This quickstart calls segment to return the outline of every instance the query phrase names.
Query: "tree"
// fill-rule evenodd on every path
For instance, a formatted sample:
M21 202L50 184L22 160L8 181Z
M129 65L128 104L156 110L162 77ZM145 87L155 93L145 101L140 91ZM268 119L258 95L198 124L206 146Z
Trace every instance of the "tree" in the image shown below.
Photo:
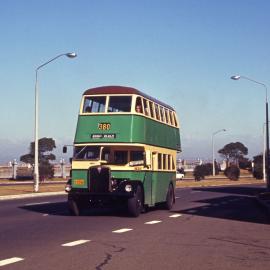
M55 141L51 138L42 138L38 140L39 148L39 172L41 179L45 178L49 178L53 177L53 166L49 162L56 159L55 155L50 152L52 152L55 147L56 149ZM34 164L34 158L35 142L31 142L30 145L30 152L27 154L20 156L20 160L26 163Z
M227 162L232 162L238 166L239 166L239 159L243 159L246 154L247 156L248 152L248 148L241 143L242 142L237 142L233 143L233 142L226 145L221 149L218 152L221 156L227 160Z
M239 161L239 168L242 169L247 170L251 170L252 165L251 160L248 160L250 159L244 157L240 157L238 163Z
M205 176L211 175L213 173L212 170L212 164L210 163L205 163L207 164L197 165L194 169L193 174L196 181L199 181L205 178Z

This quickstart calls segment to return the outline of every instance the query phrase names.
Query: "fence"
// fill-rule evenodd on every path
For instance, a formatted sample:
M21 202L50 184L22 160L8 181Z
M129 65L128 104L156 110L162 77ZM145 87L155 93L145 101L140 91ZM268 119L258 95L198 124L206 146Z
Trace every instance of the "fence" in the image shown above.
M30 165L25 164L21 164L11 163L13 164L4 165L0 165L0 179L33 179L33 167ZM54 177L64 178L64 179L70 176L71 165L67 164L55 164L54 167Z

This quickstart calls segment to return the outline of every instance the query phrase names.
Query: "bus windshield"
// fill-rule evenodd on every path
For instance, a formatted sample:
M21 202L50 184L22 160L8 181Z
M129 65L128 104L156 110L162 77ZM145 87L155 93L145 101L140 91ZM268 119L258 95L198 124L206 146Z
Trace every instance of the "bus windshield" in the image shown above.
M74 151L74 155L73 160L87 160L98 161L101 155L101 161L105 162L109 164L118 165L125 165L129 164L131 166L140 165L144 165L144 148L136 147L130 147L129 149L116 147L110 146L112 147L106 146L107 147L97 146L75 146Z
M98 160L100 155L100 147L96 146L76 146L74 149L74 159L85 160Z

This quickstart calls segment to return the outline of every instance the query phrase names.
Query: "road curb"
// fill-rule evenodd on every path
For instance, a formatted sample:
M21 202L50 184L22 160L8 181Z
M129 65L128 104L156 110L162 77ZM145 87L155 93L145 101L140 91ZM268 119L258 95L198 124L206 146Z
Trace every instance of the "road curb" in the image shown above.
M183 186L179 186L179 184L177 185L176 183L176 187L177 189L186 188L194 188L211 187L226 186L230 186L247 185L262 184L264 183L253 183L247 182L245 183L241 182L243 183L238 182L237 184L237 182L233 182L233 183L203 183L195 185L191 186L193 185L188 186L190 185L184 185L184 183L183 182Z
M0 196L0 201L8 200L19 199L29 198L42 197L48 196L63 195L68 194L64 191L59 191L61 192L51 192L35 193L26 194L14 195L8 195Z

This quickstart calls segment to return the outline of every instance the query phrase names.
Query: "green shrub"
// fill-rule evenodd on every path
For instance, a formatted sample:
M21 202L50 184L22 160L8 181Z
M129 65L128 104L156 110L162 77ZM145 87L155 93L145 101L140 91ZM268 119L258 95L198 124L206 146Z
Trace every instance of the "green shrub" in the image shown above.
M240 170L236 165L232 165L228 167L227 167L224 172L225 176L229 178L231 180L235 180L235 181L239 179L240 174Z

